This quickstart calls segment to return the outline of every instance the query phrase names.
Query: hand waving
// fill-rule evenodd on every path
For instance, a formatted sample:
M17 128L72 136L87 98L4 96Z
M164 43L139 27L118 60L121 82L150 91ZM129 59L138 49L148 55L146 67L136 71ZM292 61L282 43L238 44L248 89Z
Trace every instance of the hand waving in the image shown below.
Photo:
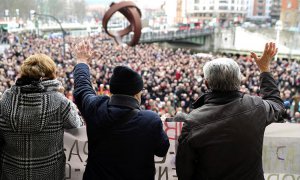
M257 57L256 53L252 52L251 53L251 57L254 58L255 61L257 65L261 72L269 72L270 70L270 62L275 55L277 54L278 50L276 47L275 43L269 42L271 43L266 43L264 51L262 57Z
M91 59L94 53L91 48L91 46L88 42L84 41L81 42L77 45L76 45L74 49L75 49L75 54L77 59L77 63L84 63L88 64L90 59Z

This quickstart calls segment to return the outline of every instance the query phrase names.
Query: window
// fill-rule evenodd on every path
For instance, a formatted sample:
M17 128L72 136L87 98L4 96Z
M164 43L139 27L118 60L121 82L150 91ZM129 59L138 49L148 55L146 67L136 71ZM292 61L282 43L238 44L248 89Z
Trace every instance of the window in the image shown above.
M234 10L234 6L231 6L231 10L233 11Z
M235 0L232 0L231 3L234 4L235 2Z
M194 6L194 10L196 11L199 10L199 6Z
M288 9L292 7L292 2L290 1L287 2L287 7Z
M198 4L199 2L199 0L194 0L194 4Z
M214 10L214 6L210 6L209 10Z
M264 14L262 13L258 13L258 16L262 16Z
M219 10L228 10L228 6L219 6Z
M203 10L206 10L206 7L204 5Z

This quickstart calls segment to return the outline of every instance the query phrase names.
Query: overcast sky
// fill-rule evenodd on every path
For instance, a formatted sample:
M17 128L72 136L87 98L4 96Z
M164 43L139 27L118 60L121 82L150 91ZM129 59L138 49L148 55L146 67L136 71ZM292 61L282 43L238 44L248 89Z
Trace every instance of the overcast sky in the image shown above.
M171 18L175 17L176 13L176 1L174 0L140 0L136 0L134 1L138 3L137 5L142 9L145 8L160 8L163 3L164 5L164 2L167 2L164 8L168 16ZM108 7L112 2L118 2L122 0L86 0L87 3L91 5L94 4L101 4Z
M163 4L164 1L162 0L153 0L149 1L145 0L139 0L139 4L140 4L145 7L146 6L151 6L149 7L153 6L151 7L160 6L162 4ZM106 6L110 6L108 5L111 4L113 2L118 2L121 0L87 0L85 1L89 4L102 4Z
M99 4L108 5L112 2L114 1L110 0L87 0L85 1L89 4Z

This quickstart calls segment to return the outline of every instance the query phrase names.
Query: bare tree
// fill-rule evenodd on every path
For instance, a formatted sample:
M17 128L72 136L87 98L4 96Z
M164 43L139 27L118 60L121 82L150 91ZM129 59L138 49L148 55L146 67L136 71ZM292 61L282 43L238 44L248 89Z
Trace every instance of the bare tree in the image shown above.
M0 0L0 12L1 12L0 16L5 16L4 12L6 11L4 10L9 10L9 12L8 16L11 17L20 17L24 19L26 19L30 17L30 10L34 10L37 8L37 4L36 0ZM15 11L18 9L20 11Z
M48 10L48 14L56 17L59 19L63 19L65 18L65 14L64 12L66 8L66 1L64 0L48 0L47 4Z
M5 15L5 10L9 10L9 12L8 16L11 17L19 17L24 19L25 20L29 18L30 18L30 10L34 10L39 13L42 14L46 14L54 16L59 19L63 21L69 19L69 17L75 18L82 22L84 20L86 13L86 4L85 0L0 0L0 17L4 17ZM20 11L16 11L17 8Z
M74 15L76 16L79 22L82 22L84 19L86 15L86 4L85 0L77 0L79 1L75 1L73 4L73 9L72 7Z

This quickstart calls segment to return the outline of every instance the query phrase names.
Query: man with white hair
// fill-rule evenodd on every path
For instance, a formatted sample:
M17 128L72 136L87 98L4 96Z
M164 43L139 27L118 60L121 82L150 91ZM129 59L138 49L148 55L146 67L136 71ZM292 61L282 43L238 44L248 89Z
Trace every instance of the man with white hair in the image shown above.
M179 140L179 144L176 159L176 167L177 175L179 180L246 180L264 180L264 175L262 165L262 152L264 132L266 126L273 122L280 121L284 112L283 102L280 98L280 94L274 79L270 71L270 62L277 52L276 43L267 43L262 57L259 58L255 53L251 53L260 71L260 91L261 97L257 96L251 96L240 92L241 73L238 65L234 60L225 58L217 59L207 62L203 68L205 83L209 90L195 102L195 110L190 113L186 119Z

